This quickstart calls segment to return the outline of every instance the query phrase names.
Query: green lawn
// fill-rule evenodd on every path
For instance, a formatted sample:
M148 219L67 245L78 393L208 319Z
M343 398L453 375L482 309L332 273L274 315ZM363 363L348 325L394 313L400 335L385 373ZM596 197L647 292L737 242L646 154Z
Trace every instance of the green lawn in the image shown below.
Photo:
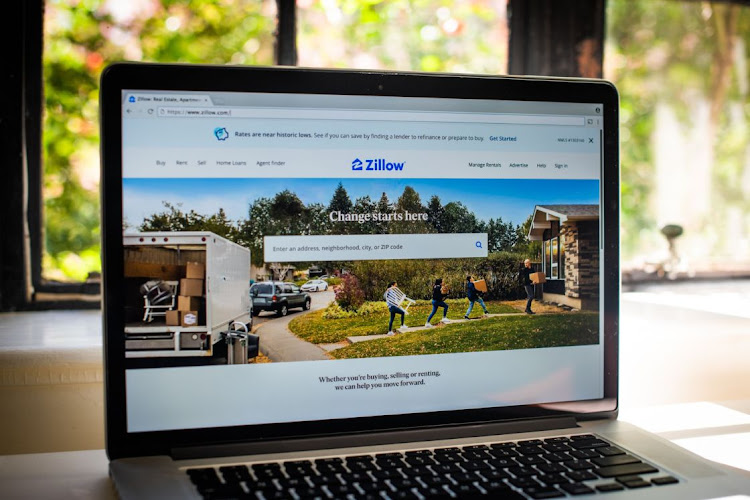
M333 351L329 354L336 359L452 353L584 345L596 344L599 338L598 329L599 320L597 313L580 312L529 316L514 316L491 318L483 320L452 324L437 328L406 333L390 337L353 344Z
M382 312L373 313L366 316L336 319L323 319L324 310L315 311L294 319L290 322L289 327L292 332L300 338L311 343L334 343L342 341L349 336L356 336L380 334L386 334L388 329L389 314L383 301ZM407 326L423 326L432 308L430 301L419 301L409 308L405 321ZM462 319L468 306L468 300L455 299L447 301L449 306L448 319ZM486 304L490 313L496 314L503 313L520 313L518 309L501 302L488 302ZM475 304L471 318L480 317L482 313L481 305ZM442 316L442 308L439 308L432 320L432 324L436 324ZM393 322L395 327L400 326L400 318L398 315Z

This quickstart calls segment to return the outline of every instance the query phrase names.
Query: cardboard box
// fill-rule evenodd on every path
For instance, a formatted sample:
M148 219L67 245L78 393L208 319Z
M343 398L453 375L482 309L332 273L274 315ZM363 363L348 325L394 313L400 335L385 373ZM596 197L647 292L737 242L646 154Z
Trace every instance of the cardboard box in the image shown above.
M190 279L205 279L206 269L204 264L196 262L187 262L186 267L186 271L185 278Z
M186 327L193 327L198 325L198 311L180 311L181 322L181 326Z
M178 296L177 301L177 310L182 311L196 311L200 309L201 301L199 297L189 296Z
M166 326L181 326L181 312L178 310L170 310L166 312Z
M544 272L536 272L530 274L530 278L533 284L542 284L546 282L546 276Z
M201 297L203 294L203 286L204 280L200 279L189 279L185 278L180 280L179 290L178 291L180 296L191 297Z
M486 283L484 279L480 279L473 282L475 287L477 291L482 292L487 292L487 287Z

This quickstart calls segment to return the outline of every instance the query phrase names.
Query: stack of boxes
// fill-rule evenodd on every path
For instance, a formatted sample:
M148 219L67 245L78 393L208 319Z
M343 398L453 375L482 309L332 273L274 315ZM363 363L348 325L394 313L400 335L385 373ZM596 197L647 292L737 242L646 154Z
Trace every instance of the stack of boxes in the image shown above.
M180 279L178 291L179 295L177 299L177 310L167 311L166 318L166 322L167 326L181 326L185 327L198 326L199 322L199 312L201 308L204 289L205 277L205 264L194 262L187 262L186 267L185 278Z

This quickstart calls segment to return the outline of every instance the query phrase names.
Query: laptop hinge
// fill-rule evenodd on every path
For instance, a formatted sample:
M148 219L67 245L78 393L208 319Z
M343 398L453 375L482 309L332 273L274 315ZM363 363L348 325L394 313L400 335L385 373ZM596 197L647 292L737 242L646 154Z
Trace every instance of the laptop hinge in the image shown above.
M258 442L239 443L173 448L170 456L175 460L262 454L367 446L487 436L571 428L579 427L574 417L556 417L541 419L495 423L488 423L469 425L393 431L304 438L273 440Z

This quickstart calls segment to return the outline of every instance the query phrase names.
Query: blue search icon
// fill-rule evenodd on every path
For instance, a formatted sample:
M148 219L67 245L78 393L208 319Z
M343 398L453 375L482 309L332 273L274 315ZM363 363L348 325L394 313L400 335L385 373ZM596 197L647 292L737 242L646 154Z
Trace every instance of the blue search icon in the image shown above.
M481 249L482 247L482 245L480 241L476 241L475 245L476 247Z

